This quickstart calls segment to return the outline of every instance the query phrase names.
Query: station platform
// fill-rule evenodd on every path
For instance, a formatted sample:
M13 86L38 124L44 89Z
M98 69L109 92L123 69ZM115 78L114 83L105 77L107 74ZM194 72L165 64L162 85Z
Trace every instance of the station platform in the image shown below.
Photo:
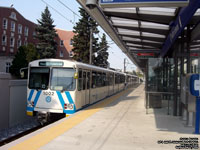
M144 84L142 84L137 87L128 89L117 94L76 113L55 123L54 123L24 137L6 145L0 148L0 150L10 149L11 150L62 150L66 149L81 150L162 150L174 150L179 148L175 146L180 146L180 141L186 140L196 142L199 144L199 135L193 134L194 128L186 127L179 117L170 116L160 111L153 110L152 113L146 114L146 110L144 106L145 96ZM168 141L177 141L173 143Z

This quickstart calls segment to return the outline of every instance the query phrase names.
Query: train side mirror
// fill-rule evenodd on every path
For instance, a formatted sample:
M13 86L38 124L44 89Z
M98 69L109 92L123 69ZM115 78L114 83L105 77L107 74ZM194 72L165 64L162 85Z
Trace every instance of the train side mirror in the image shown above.
M27 77L28 67L24 67L26 68L21 68L20 71L20 77L23 78ZM25 75L26 75L26 76L25 77Z
M24 71L20 71L20 77L23 78L24 78Z

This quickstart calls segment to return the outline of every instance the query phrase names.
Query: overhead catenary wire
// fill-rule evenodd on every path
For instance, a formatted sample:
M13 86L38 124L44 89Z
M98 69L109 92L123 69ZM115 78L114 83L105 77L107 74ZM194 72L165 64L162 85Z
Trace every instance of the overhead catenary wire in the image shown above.
M61 1L60 0L56 0L66 8L72 12L72 13L80 18L82 17L80 16L70 8Z
M73 24L74 24L73 21L67 18L63 15L57 10L45 1L43 0L41 0L42 2L46 4L46 5L52 9L61 16L68 21Z

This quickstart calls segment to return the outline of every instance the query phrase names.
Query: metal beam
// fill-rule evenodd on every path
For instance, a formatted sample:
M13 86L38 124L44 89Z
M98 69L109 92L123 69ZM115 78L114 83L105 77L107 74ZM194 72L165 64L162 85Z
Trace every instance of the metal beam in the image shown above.
M187 7L183 7L179 13L176 19L173 23L173 26L167 38L161 51L161 57L164 57L167 53L178 37L184 29L187 24L188 24L198 8L200 7L200 1L198 0L190 0L189 5Z
M159 49L161 48L162 44L155 43L141 42L143 43L135 41L123 40L125 42L136 44L138 44L142 46L143 45L147 46L151 46Z
M148 40L158 42L164 42L165 38L152 37L144 36L130 35L123 33L119 33L120 36L124 37L128 37L141 39L142 38L144 40Z
M125 24L114 24L113 26L117 28L125 29L138 31L151 33L164 35L168 35L169 30L167 29L160 29L152 28L148 27L150 28L146 27L145 28L143 27L139 27L141 28L134 26L136 27L132 26L129 26Z
M145 49L147 50L141 49L139 50L130 50L130 52L136 53L140 52L141 53L145 52L143 53L160 53L160 51L158 50L151 50Z
M130 45L126 45L130 48L129 49L133 48L138 49L155 49L153 50L157 49L159 48L152 47L149 47L145 46L147 47L142 46L138 46ZM159 49L159 50L160 50L161 49Z
M121 18L132 19L137 20L150 22L155 23L169 25L169 22L173 21L174 17L175 16L170 16L162 15L164 16L157 14L150 14L151 12L148 14L141 14L137 15L136 13L130 12L119 12L119 10L108 11L104 10L105 15L109 17L117 17Z

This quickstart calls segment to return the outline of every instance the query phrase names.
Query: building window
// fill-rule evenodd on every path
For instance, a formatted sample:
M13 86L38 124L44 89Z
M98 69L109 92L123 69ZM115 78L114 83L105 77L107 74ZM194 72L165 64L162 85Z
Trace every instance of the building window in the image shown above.
M27 27L25 27L24 31L24 35L27 36L28 36L28 34L29 28Z
M34 40L36 37L36 33L37 32L33 31L33 36Z
M3 18L3 29L7 29L8 20L5 18Z
M60 51L60 57L63 57L63 51Z
M71 38L70 42L70 45L73 45L73 40Z
M17 44L17 48L18 48L22 45L22 41L19 39L18 38Z
M15 22L13 21L11 21L11 31L15 32Z
M18 24L18 34L22 34L22 25L20 24Z
M7 37L8 36L4 35L2 37L2 45L7 45Z
M25 39L24 44L26 47L28 44L28 43Z
M9 73L9 71L11 64L10 62L6 62L6 73Z
M17 20L16 17L16 13L15 12L11 12L10 18L15 19L13 20Z
M60 40L60 46L63 47L64 45L64 41L62 40Z
M69 53L69 57L73 57L73 51L70 51Z
M10 48L10 52L13 53L14 51L14 49L12 48Z
M11 37L10 40L10 47L14 47L15 41L14 37Z

